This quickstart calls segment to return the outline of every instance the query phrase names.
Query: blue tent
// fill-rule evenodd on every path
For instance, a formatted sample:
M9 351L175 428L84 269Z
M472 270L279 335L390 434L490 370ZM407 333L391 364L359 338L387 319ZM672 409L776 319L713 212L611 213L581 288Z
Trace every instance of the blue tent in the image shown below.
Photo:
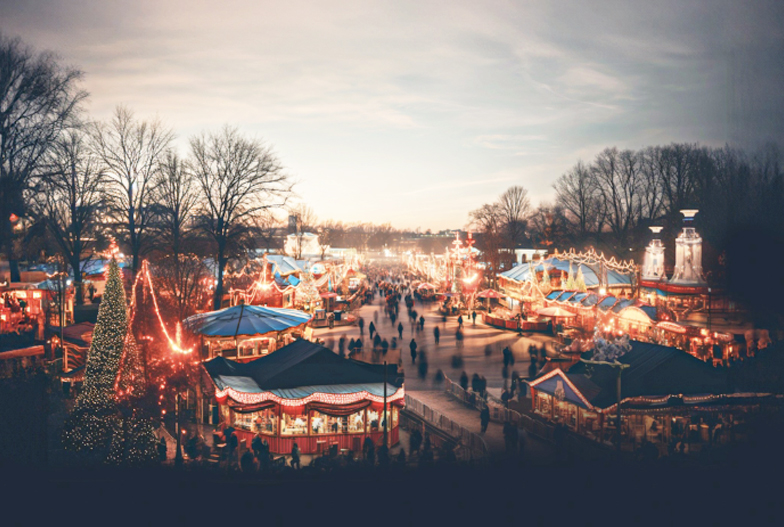
M184 326L195 333L207 336L224 336L228 337L254 335L261 335L272 332L279 332L305 324L310 320L311 315L297 310L248 305L242 304L217 311L193 315L184 321Z

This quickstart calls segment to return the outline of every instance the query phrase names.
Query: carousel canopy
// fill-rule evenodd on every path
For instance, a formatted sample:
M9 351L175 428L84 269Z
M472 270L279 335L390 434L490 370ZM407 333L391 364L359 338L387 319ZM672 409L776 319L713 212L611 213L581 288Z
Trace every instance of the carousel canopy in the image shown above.
M269 394L281 400L304 400L316 394L333 394L342 395L366 393L377 398L384 396L384 365L375 365L340 357L330 350L316 343L301 339L295 341L271 354L246 363L238 363L219 356L202 364L220 392L227 390L240 394ZM403 378L398 376L396 364L387 367L387 394L390 398L402 388Z
M438 288L434 285L429 283L422 283L417 286L418 291L419 290L427 289L430 290L435 290Z
M534 272L541 272L546 268L549 272L555 269L560 271L569 272L570 264L568 260L551 257L538 264L534 268ZM577 277L578 267L582 270L584 281L587 287L595 287L600 285L600 281L595 271L590 267L584 264L571 264L573 274ZM530 266L527 264L521 264L499 275L505 278L521 282L530 280ZM607 271L607 285L612 286L631 286L631 276L609 269Z
M305 324L310 320L311 315L297 310L248 305L243 304L216 311L194 315L185 320L183 324L186 328L195 333L207 336L230 336L261 335L272 332L279 332Z

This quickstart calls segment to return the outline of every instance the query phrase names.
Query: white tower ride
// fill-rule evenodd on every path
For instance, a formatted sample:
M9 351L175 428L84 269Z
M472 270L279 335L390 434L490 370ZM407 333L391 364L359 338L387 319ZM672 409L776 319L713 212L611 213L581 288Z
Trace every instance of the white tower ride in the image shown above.
M670 282L674 284L683 285L702 286L707 284L702 275L702 239L691 225L694 217L698 212L698 210L690 209L685 209L680 211L684 216L684 226L683 230L676 240L676 258L674 274Z
M654 233L654 237L646 248L644 258L642 273L642 279L650 281L658 281L665 277L664 274L664 247L661 240L658 236L664 227L653 226L649 229Z

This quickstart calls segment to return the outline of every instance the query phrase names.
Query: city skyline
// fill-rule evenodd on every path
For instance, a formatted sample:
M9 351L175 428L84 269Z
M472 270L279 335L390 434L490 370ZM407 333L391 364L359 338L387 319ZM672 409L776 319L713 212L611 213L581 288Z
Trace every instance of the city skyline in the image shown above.
M142 118L158 117L176 132L179 152L186 154L188 137L229 124L270 144L297 184L298 199L311 207L320 220L387 222L400 229L438 230L465 227L470 212L514 184L527 188L534 203L554 200L553 182L579 160L590 161L606 146L635 149L674 141L753 148L784 136L784 107L779 92L784 72L780 51L784 39L783 8L772 1L741 5L727 2L603 4L590 7L551 2L528 5L488 2L443 6L427 3L288 3L284 6L231 1L221 10L208 3L156 2L103 3L27 2L20 4L0 1L1 31L41 50L51 50L86 74L82 87L91 93L86 106L89 117L106 121L117 105L124 104Z

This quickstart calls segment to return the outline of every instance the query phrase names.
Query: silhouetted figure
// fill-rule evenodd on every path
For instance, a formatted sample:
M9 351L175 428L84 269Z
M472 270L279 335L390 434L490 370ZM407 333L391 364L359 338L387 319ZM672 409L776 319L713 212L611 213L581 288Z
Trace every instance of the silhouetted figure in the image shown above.
M440 339L440 331L437 325L435 325L433 331L435 342L438 346Z
M465 371L462 371L459 381L459 383L462 388L467 391L468 389L468 377Z
M410 343L409 345L412 362L413 364L416 360L417 354L417 344L413 338L412 338Z
M371 321L368 327L370 336L372 339L376 330L375 324L372 322Z
M481 432L483 435L486 431L490 420L490 414L488 406L484 405L480 413Z
M291 452L291 468L301 469L300 460L300 450L298 445L296 441L293 444Z
M473 323L473 325L476 325L476 322L477 314L475 310L473 310L471 314L472 319Z
M157 447L160 462L166 461L167 457L167 444L165 438L161 437Z
M399 338L403 339L402 338L403 330L404 328L402 324L402 322L400 322L397 327Z
M360 335L364 335L364 319L361 317L359 317L357 322L360 330ZM370 328L371 334L371 338L372 336L372 322Z

